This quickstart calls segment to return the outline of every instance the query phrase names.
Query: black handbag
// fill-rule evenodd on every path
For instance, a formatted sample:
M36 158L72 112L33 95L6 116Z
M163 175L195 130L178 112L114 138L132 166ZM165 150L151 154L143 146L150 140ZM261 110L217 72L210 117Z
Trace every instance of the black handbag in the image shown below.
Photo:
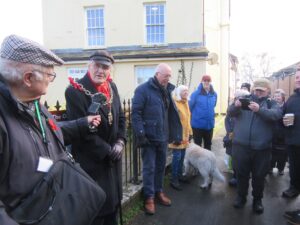
M73 163L66 159L60 159L54 163L50 169L39 183L35 187L33 191L21 201L16 208L9 212L9 215L20 224L47 225L90 225L99 212L105 201L106 196L104 192L96 182L85 173L77 163Z

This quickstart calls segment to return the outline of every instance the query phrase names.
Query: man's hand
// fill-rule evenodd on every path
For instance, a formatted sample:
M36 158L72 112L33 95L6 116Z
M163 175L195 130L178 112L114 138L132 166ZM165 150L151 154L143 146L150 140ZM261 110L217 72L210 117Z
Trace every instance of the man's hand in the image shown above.
M112 148L110 153L109 156L113 161L120 160L122 156L122 152L125 146L125 144L120 138L114 145Z
M236 101L235 99L235 104L234 102L235 107L241 107L242 105L240 101L239 100L238 98Z
M248 107L249 107L250 110L254 112L258 112L260 108L259 104L255 102L251 101Z
M90 115L88 116L87 117L88 123L90 126L97 127L100 125L101 121L101 116L99 115Z

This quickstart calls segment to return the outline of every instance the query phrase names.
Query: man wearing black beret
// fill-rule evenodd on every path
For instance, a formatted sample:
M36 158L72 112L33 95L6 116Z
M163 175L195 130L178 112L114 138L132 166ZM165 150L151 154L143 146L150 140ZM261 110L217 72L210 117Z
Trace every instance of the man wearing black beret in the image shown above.
M81 117L92 114L99 114L101 117L101 125L96 129L91 129L90 134L83 139L79 139L72 143L72 152L76 160L80 163L83 168L106 192L107 198L103 208L92 225L117 225L117 211L121 201L122 193L121 170L121 159L125 144L125 117L121 107L121 104L117 88L110 76L110 71L111 67L114 62L114 58L106 50L96 50L90 57L87 74L77 82L71 79L71 84L67 89L65 93L68 119L72 120Z

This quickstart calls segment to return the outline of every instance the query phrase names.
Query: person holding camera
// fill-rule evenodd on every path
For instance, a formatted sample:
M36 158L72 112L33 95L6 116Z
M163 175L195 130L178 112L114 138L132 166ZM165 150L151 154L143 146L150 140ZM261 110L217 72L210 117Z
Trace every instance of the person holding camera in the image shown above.
M104 190L107 197L104 205L98 216L92 225L117 225L117 215L118 209L121 205L122 191L122 182L121 165L122 152L124 151L126 139L125 136L125 117L121 105L120 99L117 88L110 76L110 70L115 59L106 50L96 50L90 57L87 74L77 82L71 79L70 80L71 85L65 91L67 115L70 120L93 114L99 114L101 117L101 123L97 128L91 127L89 135L82 139L75 140L72 144L72 152L76 160L80 163L82 167Z
M253 94L246 98L237 99L228 109L228 115L235 118L234 133L232 144L232 149L233 165L237 174L237 197L233 206L236 208L241 208L245 205L248 192L249 180L250 174L252 174L252 189L253 203L252 207L254 212L258 214L263 213L264 209L262 202L264 186L264 180L269 170L271 155L272 132L273 124L282 117L282 111L277 103L273 100L269 98L271 88L269 80L261 78L254 81L253 88Z

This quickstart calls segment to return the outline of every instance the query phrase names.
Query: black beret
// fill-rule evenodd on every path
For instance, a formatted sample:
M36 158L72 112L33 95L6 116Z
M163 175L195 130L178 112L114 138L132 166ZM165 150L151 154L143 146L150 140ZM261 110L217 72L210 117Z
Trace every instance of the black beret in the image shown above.
M90 56L90 60L98 62L104 65L110 66L111 65L114 63L114 59L112 55L108 52L104 50L98 50L96 51Z

